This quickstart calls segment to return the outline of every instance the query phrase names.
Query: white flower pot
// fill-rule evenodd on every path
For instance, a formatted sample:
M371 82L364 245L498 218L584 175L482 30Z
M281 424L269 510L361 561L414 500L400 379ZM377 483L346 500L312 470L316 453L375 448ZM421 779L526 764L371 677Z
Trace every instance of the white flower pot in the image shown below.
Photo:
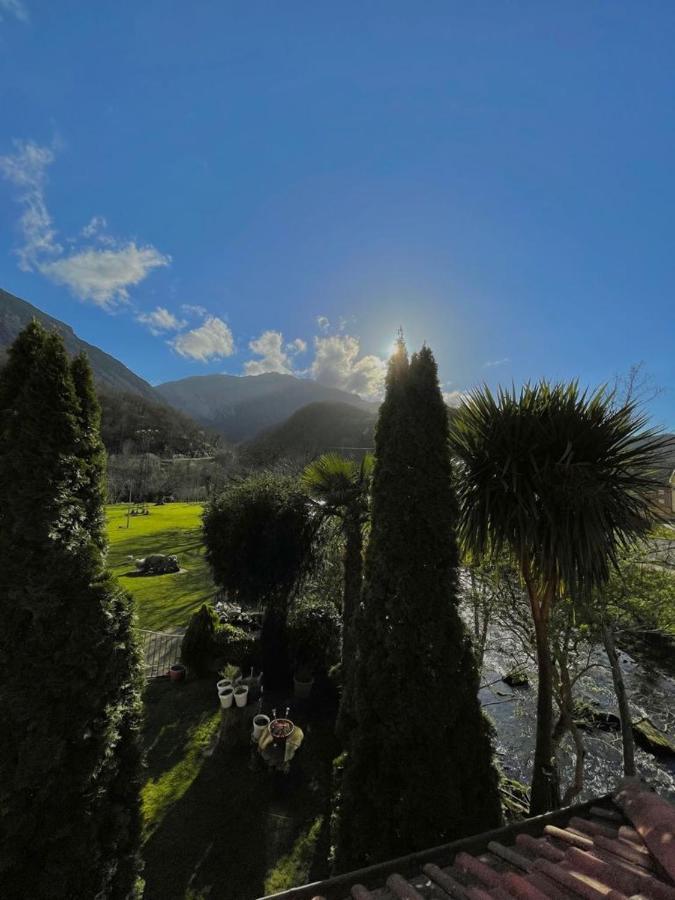
M228 688L232 688L232 680L227 678L217 681L217 691L219 695L223 689Z
M236 686L234 696L237 707L244 707L247 705L248 695L248 686Z
M226 687L218 693L221 708L226 709L231 707L234 694L232 687Z
M257 742L260 738L265 729L269 726L270 718L263 714L257 714L253 719L253 727L252 740Z

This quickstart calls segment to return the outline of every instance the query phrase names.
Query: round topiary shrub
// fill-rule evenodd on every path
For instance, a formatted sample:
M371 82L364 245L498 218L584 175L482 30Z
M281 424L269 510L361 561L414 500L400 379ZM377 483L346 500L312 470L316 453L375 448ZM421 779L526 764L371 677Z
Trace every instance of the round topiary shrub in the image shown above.
M332 602L310 597L300 599L294 604L288 619L288 638L291 657L295 671L303 670L314 675L326 673L339 660L341 619L339 613Z

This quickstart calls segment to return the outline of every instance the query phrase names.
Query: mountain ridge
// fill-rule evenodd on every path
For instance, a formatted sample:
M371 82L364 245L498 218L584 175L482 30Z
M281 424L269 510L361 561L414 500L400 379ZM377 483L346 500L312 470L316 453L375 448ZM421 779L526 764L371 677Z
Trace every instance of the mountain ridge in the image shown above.
M259 375L242 376L223 374L198 375L163 383L154 388L172 406L187 413L204 426L217 431L229 440L237 443L249 440L262 431L282 423L290 416L309 403L322 402L343 403L365 411L376 412L378 405L366 401L354 394L321 384L312 380L281 373L266 373Z
M18 335L32 320L36 319L48 329L54 329L62 336L67 352L73 356L83 351L87 354L92 368L95 380L99 386L110 390L136 394L156 403L162 401L151 385L114 357L97 347L79 338L72 327L66 323L49 315L30 303L0 288L0 366L4 361L9 347Z

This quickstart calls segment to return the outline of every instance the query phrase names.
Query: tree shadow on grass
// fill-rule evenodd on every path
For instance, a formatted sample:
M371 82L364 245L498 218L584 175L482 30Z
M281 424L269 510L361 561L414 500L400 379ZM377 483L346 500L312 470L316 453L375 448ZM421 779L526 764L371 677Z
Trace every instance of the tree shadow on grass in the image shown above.
M306 734L305 743L293 763L290 776L283 777L262 767L250 768L251 750L248 740L248 722L238 710L227 711L239 733L221 740L212 752L201 755L190 784L167 809L144 845L146 900L183 900L188 889L214 900L245 900L263 895L266 876L326 810L331 761L336 752L332 715L311 708L305 716L296 716ZM181 765L190 739L217 710L214 684L210 681L187 683L183 695L173 693L172 685L154 689L155 709L150 706L146 730L149 752L148 767L153 779L160 779ZM325 861L314 859L311 870L326 873Z

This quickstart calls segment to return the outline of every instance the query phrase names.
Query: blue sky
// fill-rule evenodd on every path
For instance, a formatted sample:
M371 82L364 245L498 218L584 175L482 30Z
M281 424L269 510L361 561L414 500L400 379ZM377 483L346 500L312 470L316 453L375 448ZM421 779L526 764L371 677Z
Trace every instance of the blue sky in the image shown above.
M289 2L0 0L0 285L62 319L152 382L209 372L293 371L374 397L381 388L382 363L401 324L412 347L429 341L450 399L477 384L576 377L589 384L603 383L641 360L663 393L651 404L655 421L674 429L675 346L673 222L675 206L675 3L599 2Z

